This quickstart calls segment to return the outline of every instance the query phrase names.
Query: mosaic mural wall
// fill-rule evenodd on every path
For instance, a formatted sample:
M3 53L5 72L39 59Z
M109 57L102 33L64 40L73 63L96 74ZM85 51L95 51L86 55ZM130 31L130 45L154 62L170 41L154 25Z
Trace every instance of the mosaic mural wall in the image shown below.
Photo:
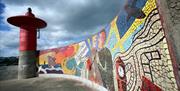
M121 9L120 13L115 17L111 23L98 33L87 39L78 43L73 44L63 47L45 50L40 50L39 61L39 74L66 74L78 76L88 79L107 88L107 90L112 91L135 91L139 90L144 91L178 91L178 86L176 78L174 74L173 64L170 55L167 42L165 35L164 30L156 2L156 0L127 0L125 4L123 9Z

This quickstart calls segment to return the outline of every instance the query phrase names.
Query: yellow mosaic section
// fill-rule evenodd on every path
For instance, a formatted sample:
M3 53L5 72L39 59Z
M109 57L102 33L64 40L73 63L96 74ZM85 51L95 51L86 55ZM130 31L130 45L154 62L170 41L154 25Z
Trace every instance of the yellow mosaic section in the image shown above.
M120 47L121 49L123 45L122 45L129 36L132 35L135 30L144 22L147 17L147 16L152 10L156 8L156 1L154 0L148 0L146 3L146 4L142 10L146 15L146 17L142 19L135 19L135 20L131 26L125 34L120 40L121 44Z
M92 45L91 44L90 41L89 37L87 40L89 45ZM90 46L91 50L93 48Z
M72 69L68 69L67 66L67 62L68 58L65 62L64 60L62 64L61 62L61 66L63 70L64 74L74 75L76 72L76 68L74 66Z
M122 45L120 41L120 37L119 33L116 22L118 18L117 15L111 23L111 27L109 33L109 35L106 42L106 45L108 45L108 41L109 42L111 37L114 36L114 35L111 34L115 34L115 37L117 40L117 41L111 51L114 52L117 48L121 48L119 49L124 50L124 47L119 45Z

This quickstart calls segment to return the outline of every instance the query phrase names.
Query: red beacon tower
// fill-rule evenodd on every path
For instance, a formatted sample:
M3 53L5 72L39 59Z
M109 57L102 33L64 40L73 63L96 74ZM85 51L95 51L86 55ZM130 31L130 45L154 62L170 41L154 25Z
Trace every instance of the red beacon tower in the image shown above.
M9 23L15 26L20 27L20 38L19 43L20 41L19 54L19 58L18 75L18 79L22 79L36 77L38 76L37 69L38 69L37 64L37 59L38 61L36 48L37 46L37 29L43 28L47 26L47 23L44 21L40 19L35 17L35 16L32 12L31 8L28 8L28 11L25 15L17 16L10 17L7 19L8 23Z

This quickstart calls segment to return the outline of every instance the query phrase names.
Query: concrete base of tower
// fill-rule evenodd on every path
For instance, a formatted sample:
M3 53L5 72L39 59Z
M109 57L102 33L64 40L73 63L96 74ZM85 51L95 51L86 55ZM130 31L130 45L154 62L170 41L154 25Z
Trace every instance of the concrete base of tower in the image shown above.
M18 79L23 79L37 77L38 75L37 70L38 72L38 68L37 61L38 63L37 52L35 51L20 51L19 59L18 72Z

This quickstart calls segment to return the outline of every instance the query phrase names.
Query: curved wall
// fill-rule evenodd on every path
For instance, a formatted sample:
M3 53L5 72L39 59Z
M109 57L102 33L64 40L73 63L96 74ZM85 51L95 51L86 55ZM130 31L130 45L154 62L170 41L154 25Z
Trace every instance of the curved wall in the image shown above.
M168 91L178 91L178 87L177 80L178 76L174 72L178 70L175 68L176 64L174 64L173 55L170 55L171 51L165 33L162 19L159 12L159 8L157 7L156 0L129 0L124 7L120 12L112 21L112 22L103 29L98 33L87 39L78 43L68 45L64 47L45 50L40 50L39 61L39 74L66 74L79 76L90 80L105 87L106 88L111 91L135 91L139 90L146 91L159 91L163 90Z

